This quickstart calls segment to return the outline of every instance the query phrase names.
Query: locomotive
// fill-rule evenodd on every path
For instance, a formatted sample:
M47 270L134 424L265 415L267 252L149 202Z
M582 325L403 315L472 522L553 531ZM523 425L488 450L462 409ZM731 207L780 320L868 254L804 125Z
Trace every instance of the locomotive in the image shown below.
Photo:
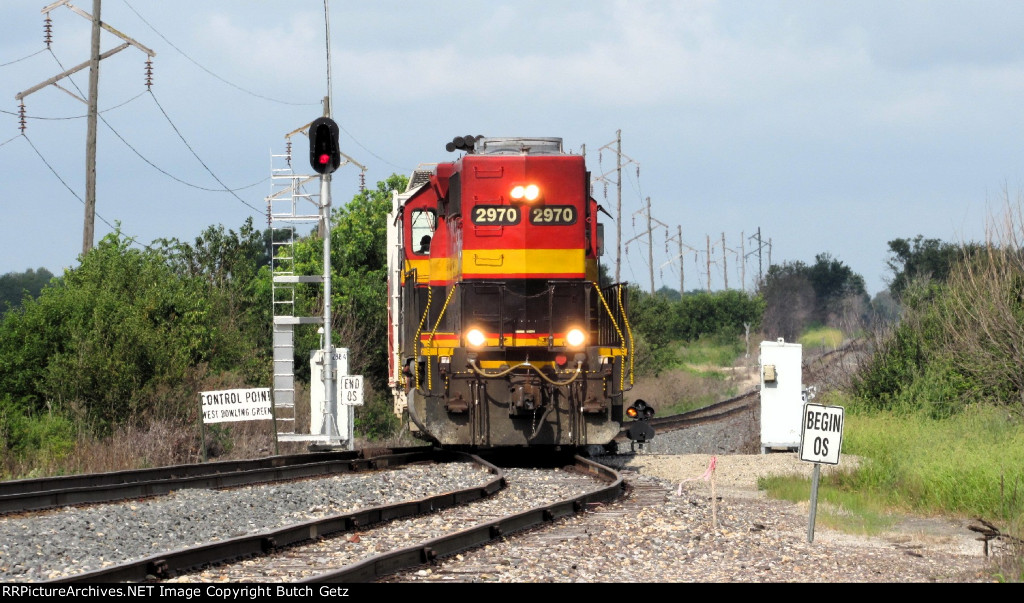
M599 285L599 261L603 251L603 225L598 222L599 204L590 196L590 176L582 156L564 152L561 138L540 138L458 136L445 148L462 153L454 162L418 165L403 192L395 192L387 230L388 259L389 379L398 416L408 415L410 429L419 437L446 446L495 447L518 446L580 446L609 444L622 429L624 394L633 385L633 343L624 284Z

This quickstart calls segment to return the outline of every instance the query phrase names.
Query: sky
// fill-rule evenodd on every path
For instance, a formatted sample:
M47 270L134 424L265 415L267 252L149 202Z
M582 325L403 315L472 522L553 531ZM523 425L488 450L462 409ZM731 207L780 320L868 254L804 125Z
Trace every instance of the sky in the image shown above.
M155 52L151 89L146 89L146 54L132 46L100 62L96 242L116 226L141 244L172 237L190 242L211 224L237 230L249 216L262 228L276 155L288 152L286 136L322 114L321 99L329 94L344 153L366 168L362 175L370 187L394 173L409 175L418 164L455 160L444 145L458 135L561 137L567 150L584 155L597 182L593 196L614 215L617 206L615 141L620 131L623 159L621 279L650 288L645 200L651 198L655 287L679 287L681 263L685 289L751 288L770 262L813 262L825 252L863 276L871 296L887 287L888 240L921 236L951 242L984 241L987 227L1019 203L1024 182L1024 3L1012 0L711 1L707 0L431 0L328 1L331 67L328 74L324 0L261 1L103 0L102 21ZM0 274L44 267L57 274L78 264L84 220L86 108L88 69L25 96L26 130L20 131L18 95L89 58L91 22L64 5L52 9L52 42L46 49L43 10L52 0L4 0L0 5L0 217ZM357 193L362 170L350 163L335 172L330 195L336 208ZM293 165L307 173L308 143L294 137ZM606 263L615 268L615 226L607 220ZM104 31L100 51L115 48L122 40ZM90 13L91 0L73 0L73 6Z

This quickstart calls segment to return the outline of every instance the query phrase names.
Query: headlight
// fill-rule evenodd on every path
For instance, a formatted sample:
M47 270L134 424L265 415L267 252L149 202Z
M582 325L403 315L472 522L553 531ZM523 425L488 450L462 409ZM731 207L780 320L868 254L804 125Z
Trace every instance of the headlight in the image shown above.
M482 331L474 328L469 330L466 334L466 342L472 347L480 347L486 342L486 338Z
M522 201L523 200L530 202L536 201L540 196L540 190L538 186L534 184L530 184L528 185L516 185L510 192L510 197L514 200Z
M581 329L573 329L569 330L566 336L566 341L570 347L577 347L583 345L586 339L584 332Z

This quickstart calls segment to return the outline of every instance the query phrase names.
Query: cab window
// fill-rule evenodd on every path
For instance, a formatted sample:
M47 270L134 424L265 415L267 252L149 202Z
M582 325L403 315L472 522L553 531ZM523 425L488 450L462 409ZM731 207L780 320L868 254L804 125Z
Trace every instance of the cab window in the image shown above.
M431 243L437 224L437 220L436 213L432 210L420 209L412 211L410 228L412 248L414 254L419 255L428 255Z

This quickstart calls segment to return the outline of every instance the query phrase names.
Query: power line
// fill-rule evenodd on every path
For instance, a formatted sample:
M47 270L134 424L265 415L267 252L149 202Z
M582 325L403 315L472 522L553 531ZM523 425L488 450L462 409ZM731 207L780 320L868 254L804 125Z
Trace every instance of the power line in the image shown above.
M267 180L267 178L263 178L251 184L235 189L231 189L224 184L201 159L181 133L157 100L150 89L122 103L111 108L112 109L122 106L149 92L155 103L172 128L185 145L221 186L222 188L214 188L204 187L190 183L172 174L161 168L144 156L132 145L104 118L100 116L101 120L108 129L143 161L161 173L174 180L189 187L209 192L229 192L245 205L257 212L263 213L252 205L242 199L235 194L235 190L243 190L254 187ZM64 69L63 65L51 49L50 54L60 67ZM83 93L74 80L70 80L78 91Z
M184 180L165 170L148 159L129 142L105 119L101 118L104 124L114 135L143 161L159 172L181 184L199 190L210 192L228 192L244 190L258 185L266 181L268 178L263 178L256 182L245 186L234 189L216 188L204 187ZM174 123L170 124L174 129Z
M234 189L227 188L214 174L215 179L221 184L223 188L212 188L200 186L186 181L163 169L145 157L114 128L106 119L100 116L101 120L108 129L143 161L164 175L186 186L209 192L229 192L233 194L238 190L244 190L259 185L268 179L263 178L251 184ZM124 102L109 108L105 112L121 107L133 101L148 92L168 122L192 153L199 160L198 156L157 101L149 89ZM51 50L51 55L60 68L65 68L59 59ZM259 211L253 206L235 195L238 200L252 209ZM81 95L82 91L74 81L70 80ZM200 163L213 175L209 168L200 159ZM72 118L59 118L63 119L74 119Z
M32 57L37 55L47 50L44 48L26 56L6 63L0 64L0 68L8 66L14 64Z
M203 160L199 156L184 137L155 97L151 90L149 92L153 100L175 132L193 155L212 177L222 186L224 191L230 193L239 201L260 214L264 213L262 210L258 209L244 200L225 184L221 180ZM264 177L260 182L266 179Z
M319 103L313 102L292 102L285 100L281 100L253 92L226 80L204 67L195 59L176 46L169 40L148 21L126 0L122 0L129 9L149 28L183 56L209 75L234 88L253 96L274 102L299 106L311 106ZM410 171L408 167L397 165L379 156L364 144L360 142L340 123L335 120L341 130L359 147L380 161L396 169Z
M33 150L42 161L49 169L62 185L77 199L84 205L86 201L72 189L65 181L56 170L46 159L30 139L24 132L18 135L24 137ZM95 215L103 222L112 228L116 228L98 213Z
M208 74L226 84L242 92L261 99L285 105L300 106L310 106L320 104L318 103L299 103L280 100L265 96L251 91L229 81L204 66L180 49L143 17L127 0L123 0L124 3L132 12L169 45L180 54L199 68Z
M46 159L24 132L11 139L22 137L26 140L35 153L57 179L80 203L85 204L85 200L73 190L60 175L56 170ZM113 224L97 212L96 217L113 230L124 235L128 242L142 247L146 249L152 249L152 247L144 243L138 242L138 236L134 235L129 235L120 228L120 223L117 219ZM9 140L2 144L7 144Z
M61 117L49 117L26 115L22 116L20 112L14 112L0 109L0 113L3 113L31 120L50 121L56 121L82 119L88 117L85 114L81 115ZM122 107L142 96L146 92L144 91L123 102L103 110L98 113L105 113ZM59 59L57 64L60 64Z
M407 167L399 166L379 156L359 142L341 123L335 120L338 124L340 129L346 133L352 141L354 143L368 153L379 160L395 168L412 172Z

